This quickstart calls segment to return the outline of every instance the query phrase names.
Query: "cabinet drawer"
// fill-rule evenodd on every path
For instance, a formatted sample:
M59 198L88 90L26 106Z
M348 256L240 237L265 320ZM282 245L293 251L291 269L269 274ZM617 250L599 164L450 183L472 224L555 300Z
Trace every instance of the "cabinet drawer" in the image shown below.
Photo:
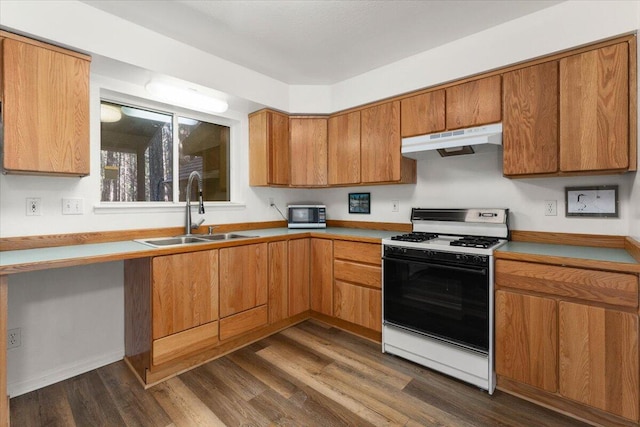
M380 290L367 288L342 282L336 280L334 291L334 313L335 317L351 322L376 331L381 332L382 319L381 306L382 299Z
M334 257L338 259L343 259L377 265L381 265L381 245L377 244L356 242L344 241L336 240L334 243Z
M153 365L158 365L214 345L218 343L218 322L214 321L191 329L164 337L153 341L152 350L152 361Z
M553 295L575 298L583 300L634 308L638 308L638 277L631 274L565 267L506 260L496 260L496 286L520 289L545 293Z
M348 282L364 285L381 289L381 267L376 266L345 261L336 259L334 262L334 276L336 280L342 280Z
M249 331L253 329L268 324L268 310L266 305L264 305L220 320L220 339L225 340Z

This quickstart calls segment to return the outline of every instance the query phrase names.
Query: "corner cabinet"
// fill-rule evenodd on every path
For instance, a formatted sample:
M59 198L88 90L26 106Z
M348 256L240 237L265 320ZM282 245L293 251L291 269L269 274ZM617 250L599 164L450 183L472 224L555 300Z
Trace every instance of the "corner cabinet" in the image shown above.
M328 131L326 118L307 118L293 117L289 119L290 142L289 148L292 161L291 168L290 185L296 187L323 187L327 185L327 135Z
M289 126L289 117L284 114L269 110L262 110L249 115L249 182L251 186L288 186L290 182Z
M636 113L637 109L636 66L636 42L635 37L626 41L576 53L554 60L508 72L503 75L503 142L504 152L503 167L504 175L509 177L577 175L611 173L620 173L637 169Z
M601 424L622 424L640 421L640 374L638 305L639 301L638 276L633 274L498 259L496 263L496 372L498 376L498 387Z
M85 176L90 174L89 110L89 79L90 57L23 37L0 31L1 71L0 76L2 108L2 121L4 125L3 168L6 173L35 174L69 176Z

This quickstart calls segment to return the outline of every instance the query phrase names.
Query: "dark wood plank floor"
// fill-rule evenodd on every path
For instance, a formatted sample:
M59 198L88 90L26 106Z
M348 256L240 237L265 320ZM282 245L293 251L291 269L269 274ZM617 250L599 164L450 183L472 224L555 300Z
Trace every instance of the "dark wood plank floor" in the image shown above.
M317 322L308 321L157 385L145 391L122 361L10 400L12 426L262 426L273 425L296 426L542 426L580 426L584 424L498 391L492 397L476 388L395 357L382 354L379 345Z

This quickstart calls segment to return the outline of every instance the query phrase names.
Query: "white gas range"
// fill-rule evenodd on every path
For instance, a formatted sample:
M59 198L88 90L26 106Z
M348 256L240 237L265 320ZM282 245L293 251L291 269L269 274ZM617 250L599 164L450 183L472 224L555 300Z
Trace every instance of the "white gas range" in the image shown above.
M493 299L494 281L493 251L509 240L508 209L431 209L413 208L411 216L413 232L383 240L383 351L400 356L476 385L492 393L495 387L495 376L493 366Z

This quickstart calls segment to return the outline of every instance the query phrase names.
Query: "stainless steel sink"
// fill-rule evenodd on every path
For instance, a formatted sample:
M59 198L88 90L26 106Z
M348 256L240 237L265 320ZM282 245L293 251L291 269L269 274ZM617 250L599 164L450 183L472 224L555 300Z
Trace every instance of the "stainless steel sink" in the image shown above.
M203 239L209 241L229 240L233 239L246 238L254 237L256 236L251 236L243 235L232 233L219 233L221 234L202 235L198 235L197 238L199 239Z
M154 247L185 246L210 243L214 241L220 241L256 237L232 233L219 233L221 234L201 235L180 236L170 237L166 237L147 239L137 239L134 241Z

